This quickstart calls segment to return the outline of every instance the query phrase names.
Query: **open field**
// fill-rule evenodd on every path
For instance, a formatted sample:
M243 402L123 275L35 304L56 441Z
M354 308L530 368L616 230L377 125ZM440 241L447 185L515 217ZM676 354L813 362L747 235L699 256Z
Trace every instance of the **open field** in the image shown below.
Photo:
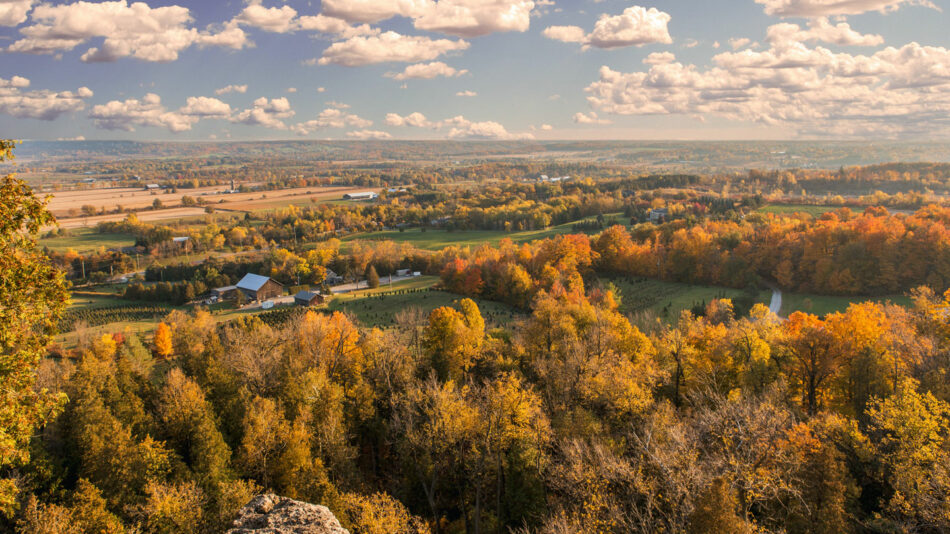
M102 247L109 249L134 245L134 237L128 234L101 234L90 228L78 228L70 231L70 235L39 239L39 246L58 252L65 252L71 249L81 254L95 251Z
M767 213L783 214L804 213L817 217L821 216L825 213L838 210L840 206L805 205L801 204L771 204L760 208L756 211Z
M402 294L377 293L376 295L368 294L354 294L352 298L334 297L327 307L332 311L342 311L352 313L364 325L383 328L395 325L395 314L410 307L415 307L427 314L438 307L452 306L464 297L443 291L423 290L418 292ZM487 326L492 327L507 325L513 320L522 316L522 312L501 303L479 299L473 299L479 306Z
M611 281L619 290L622 299L621 311L625 313L649 313L666 322L676 322L682 310L689 310L695 306L707 304L715 299L727 298L736 299L746 295L746 291L730 288L684 284L639 278L616 277L608 279L604 277L603 282ZM767 305L771 297L771 291L760 291L755 297L755 302Z
M451 231L436 229L428 229L424 231L418 228L414 228L403 231L388 231L354 234L342 238L343 242L359 240L370 241L375 240L379 241L388 240L399 242L407 242L418 248L428 250L440 250L446 247L454 245L461 247L475 247L485 244L496 246L503 238L509 238L515 243L522 243L545 239L563 234L578 233L596 234L601 231L575 232L572 228L576 221L540 230L529 230L516 232L494 231L489 230Z
M822 316L832 313L846 311L850 304L871 301L883 303L888 302L903 306L910 306L912 302L908 296L899 295L880 297L869 297L863 296L849 297L813 295L783 292L783 298L781 315L786 317L791 313L798 311L806 312L815 315Z
M204 213L204 207L187 208L177 207L184 195L202 201L217 210L249 211L254 209L285 207L292 204L302 206L309 205L316 201L326 201L340 199L344 193L366 189L348 186L330 187L307 187L278 190L223 194L227 186L214 186L192 189L179 189L176 193L147 191L142 188L110 188L54 192L48 208L60 219L60 225L67 228L94 225L99 222L121 220L126 216L122 213L84 217L76 216L83 206L91 206L97 209L103 208L110 210L120 206L125 209L146 210L137 213L140 220L147 221L174 219ZM171 207L167 209L149 210L156 199Z

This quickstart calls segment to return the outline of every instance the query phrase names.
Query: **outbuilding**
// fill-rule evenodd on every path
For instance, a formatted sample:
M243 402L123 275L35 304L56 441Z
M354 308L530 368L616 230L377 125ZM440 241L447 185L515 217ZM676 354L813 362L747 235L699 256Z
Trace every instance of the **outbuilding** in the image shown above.
M261 301L280 296L283 292L283 285L265 276L249 273L239 281L236 287L252 300L256 300Z
M319 305L324 302L323 296L316 292L305 290L300 290L294 297L294 301L296 305L306 307Z

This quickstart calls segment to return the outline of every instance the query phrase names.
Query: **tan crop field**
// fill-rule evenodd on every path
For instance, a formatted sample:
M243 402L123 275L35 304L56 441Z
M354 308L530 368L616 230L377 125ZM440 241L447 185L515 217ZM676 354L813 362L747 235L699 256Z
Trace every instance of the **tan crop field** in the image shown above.
M120 213L86 216L79 215L83 206L91 206L97 209L113 210L118 206L136 211L137 218L143 221L154 221L174 219L205 214L205 206L212 206L215 210L246 211L287 206L292 204L303 206L311 204L313 200L324 201L340 199L345 193L367 189L349 186L331 187L306 187L289 189L226 194L224 185L192 189L180 189L175 193L146 191L142 188L118 188L69 191L54 193L48 207L57 217L61 227L70 228L94 226L100 222L123 220L127 215ZM203 207L181 207L181 196L188 196L203 202ZM155 210L150 209L156 199L160 199L167 208Z

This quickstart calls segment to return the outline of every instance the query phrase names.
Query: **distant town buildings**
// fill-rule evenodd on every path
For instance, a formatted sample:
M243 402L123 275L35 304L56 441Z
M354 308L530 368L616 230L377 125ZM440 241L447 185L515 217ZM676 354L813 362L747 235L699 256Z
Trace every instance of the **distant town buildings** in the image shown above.
M651 209L649 213L649 221L654 224L666 222L668 215L668 208L658 208L656 209Z

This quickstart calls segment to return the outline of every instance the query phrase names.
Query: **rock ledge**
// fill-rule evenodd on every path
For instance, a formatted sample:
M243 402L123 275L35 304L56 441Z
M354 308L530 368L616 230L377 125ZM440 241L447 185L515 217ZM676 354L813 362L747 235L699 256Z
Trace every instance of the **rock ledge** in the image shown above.
M331 511L324 506L310 504L271 494L264 494L256 497L241 509L227 534L349 534L347 530L343 529Z

